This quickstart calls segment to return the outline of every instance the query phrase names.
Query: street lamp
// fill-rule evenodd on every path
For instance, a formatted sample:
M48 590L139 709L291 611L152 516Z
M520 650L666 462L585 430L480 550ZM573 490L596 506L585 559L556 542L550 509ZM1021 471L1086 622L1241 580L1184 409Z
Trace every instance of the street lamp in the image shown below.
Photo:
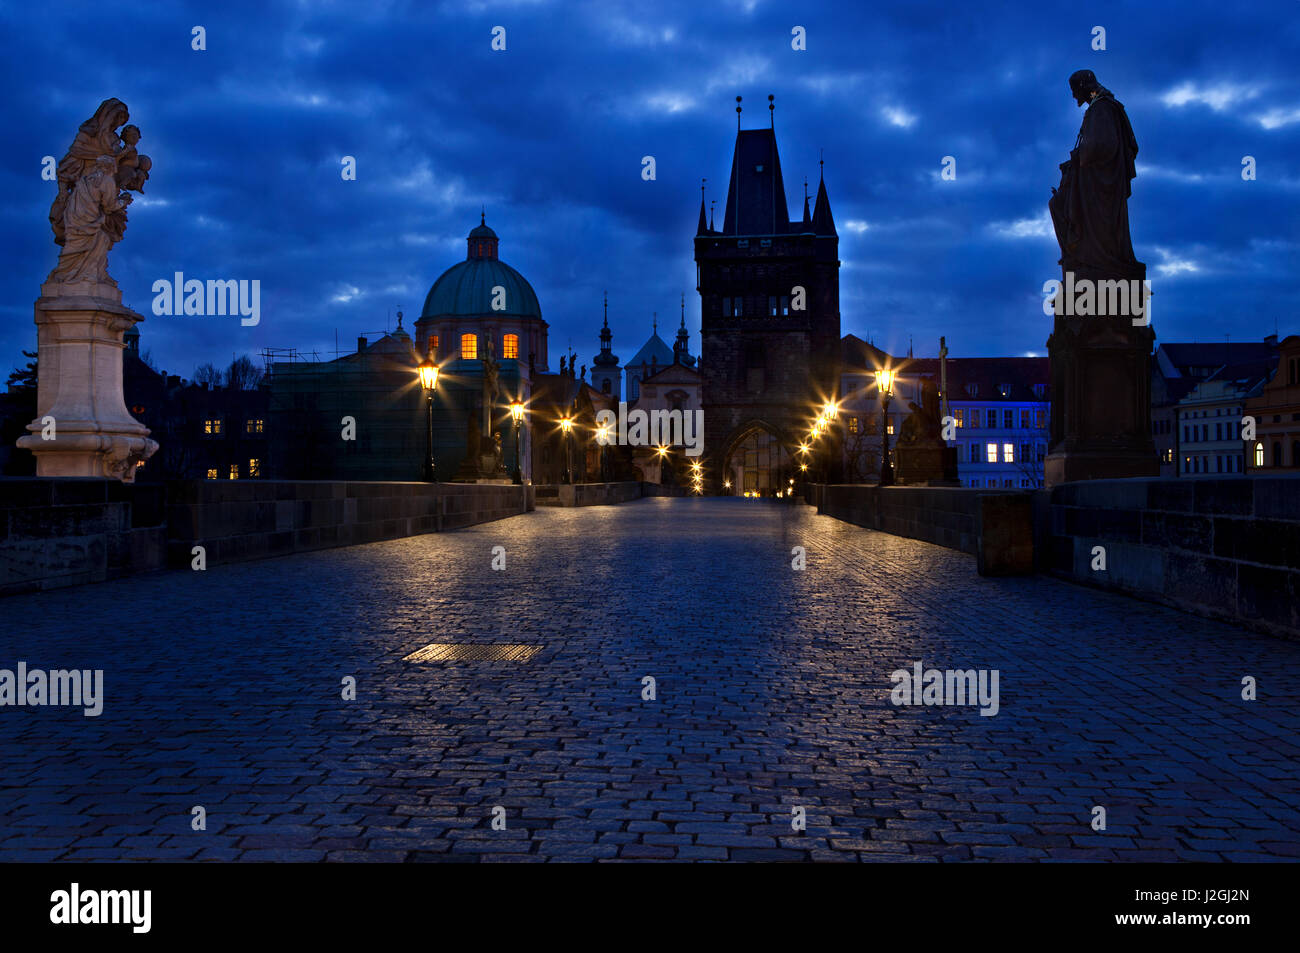
M572 484L571 435L573 424L572 419L566 415L560 421L561 428L564 434L565 446L565 468L563 478L564 484Z
M596 434L598 444L600 447L600 473L602 482L608 482L609 479L607 457L611 430L610 426L606 424L598 427Z
M878 369L876 377L882 405L882 440L883 450L879 486L890 486L894 484L894 472L889 460L888 410L895 381L895 373L888 369Z
M520 430L524 415L524 406L521 401L517 400L510 404L510 411L514 425L515 447L515 464L513 476L513 485L522 485L522 478L520 452Z
M434 482L434 462L432 450L433 438L433 398L436 388L439 375L439 369L430 356L426 358L418 367L419 380L426 396L427 412L427 438L423 477L426 482Z

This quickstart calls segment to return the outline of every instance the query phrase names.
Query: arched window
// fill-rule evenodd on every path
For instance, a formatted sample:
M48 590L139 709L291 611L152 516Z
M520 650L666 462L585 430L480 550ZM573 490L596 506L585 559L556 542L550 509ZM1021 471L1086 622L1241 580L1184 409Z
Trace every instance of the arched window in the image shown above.
M473 333L466 333L461 335L461 358L466 359L477 359L477 336Z
M502 357L506 359L518 359L518 354L519 338L517 334L504 334L503 344Z
M1254 449L1254 466L1261 469L1264 465L1264 450L1262 442L1256 442Z

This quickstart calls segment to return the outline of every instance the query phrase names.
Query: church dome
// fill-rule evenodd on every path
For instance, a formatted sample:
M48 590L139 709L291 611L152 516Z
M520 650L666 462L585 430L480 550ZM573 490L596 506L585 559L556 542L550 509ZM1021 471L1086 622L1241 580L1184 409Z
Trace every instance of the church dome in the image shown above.
M433 284L426 298L421 315L422 319L450 316L508 316L541 317L540 305L532 286L519 272L497 258L498 236L481 218L481 223L468 234L468 258L444 272ZM493 309L493 289L499 286L504 289L504 309Z

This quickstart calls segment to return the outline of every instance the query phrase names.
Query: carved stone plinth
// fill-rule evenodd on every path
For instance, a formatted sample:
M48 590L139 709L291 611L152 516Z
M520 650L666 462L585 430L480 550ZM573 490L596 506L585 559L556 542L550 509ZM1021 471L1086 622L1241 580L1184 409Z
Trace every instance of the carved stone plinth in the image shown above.
M106 477L133 483L137 464L149 458L157 449L157 443L148 438L150 430L128 414L123 395L124 332L144 317L120 304L120 293L115 287L99 284L74 287L47 283L34 308L38 333L38 409L36 419L26 427L32 433L17 440L18 446L30 450L36 457L38 476ZM68 294L67 290L85 291L89 294Z
M1061 316L1055 316L1053 333L1047 342L1052 381L1051 442L1045 464L1045 482L1048 487L1072 481L1158 476L1158 461L1151 435L1150 394L1150 360L1155 334L1149 326L1133 326L1131 316Z

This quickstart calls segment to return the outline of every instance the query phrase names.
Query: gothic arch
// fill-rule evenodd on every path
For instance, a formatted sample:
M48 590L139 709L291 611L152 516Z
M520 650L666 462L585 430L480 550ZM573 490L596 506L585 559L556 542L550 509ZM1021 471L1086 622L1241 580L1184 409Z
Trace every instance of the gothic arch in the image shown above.
M717 490L724 495L741 495L745 492L756 492L762 495L772 495L779 490L785 490L797 465L794 449L782 429L760 418L752 418L736 427L724 445L725 449L718 459L722 480Z

